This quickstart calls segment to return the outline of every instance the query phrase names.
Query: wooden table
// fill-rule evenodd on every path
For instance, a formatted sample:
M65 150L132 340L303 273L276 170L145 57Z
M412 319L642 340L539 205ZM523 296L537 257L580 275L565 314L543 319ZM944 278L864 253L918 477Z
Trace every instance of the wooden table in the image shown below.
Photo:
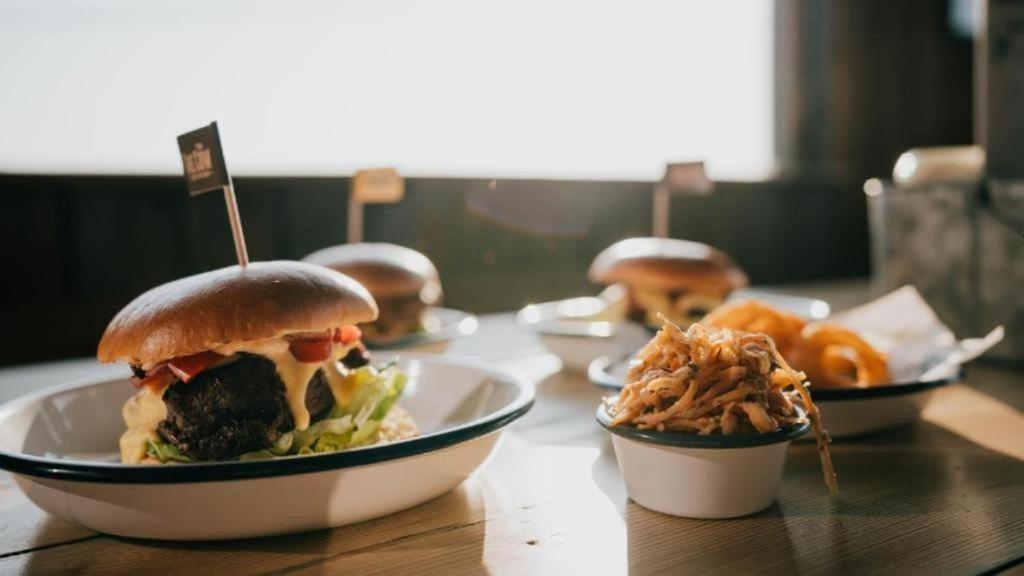
M643 509L627 499L607 433L594 422L593 412L602 395L580 374L557 373L558 363L531 337L518 331L507 314L484 318L477 336L455 344L448 352L484 358L494 365L528 374L538 381L535 409L511 429L495 457L471 479L451 493L419 507L384 518L328 531L259 540L200 543L145 542L105 536L47 517L24 498L7 475L0 474L0 573L249 574L256 573L449 574L490 572L499 574L714 573L892 573L963 574L1023 569L1024 548L1024 375L1006 370L972 366L966 383L942 389L927 410L924 422L887 434L833 445L842 493L832 499L823 484L813 444L793 444L778 503L764 513L736 520L703 521L674 518ZM102 370L86 360L0 371L0 400L73 375L86 375Z

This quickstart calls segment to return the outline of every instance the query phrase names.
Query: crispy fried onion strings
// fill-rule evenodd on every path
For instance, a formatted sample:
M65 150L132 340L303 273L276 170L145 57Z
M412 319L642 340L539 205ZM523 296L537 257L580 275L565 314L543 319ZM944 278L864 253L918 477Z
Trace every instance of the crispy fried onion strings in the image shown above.
M826 484L834 494L838 491L836 475L832 466L828 447L830 440L821 423L820 415L804 384L804 373L793 370L778 352L771 338L763 334L711 329L696 323L685 331L663 318L664 325L654 338L639 351L617 402L611 407L612 425L631 425L644 429L709 434L768 433L785 426L802 424L807 421L794 405L794 400L799 398L814 429Z

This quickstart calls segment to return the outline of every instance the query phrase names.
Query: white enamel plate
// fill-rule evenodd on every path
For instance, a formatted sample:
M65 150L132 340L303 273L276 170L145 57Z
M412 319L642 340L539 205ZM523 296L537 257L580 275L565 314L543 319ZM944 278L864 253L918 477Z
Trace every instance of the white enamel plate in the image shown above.
M402 350L429 353L443 353L451 341L471 335L476 331L479 325L478 319L475 315L455 309L436 307L428 307L422 314L420 318L421 330L407 334L392 336L364 337L363 341L370 350Z
M121 405L135 391L127 379L107 379L64 386L14 400L0 407L0 468L10 471L23 492L40 508L60 518L100 532L129 537L176 540L206 540L268 536L327 528L375 518L423 503L453 489L480 467L494 450L503 428L530 410L533 400L532 385L476 365L438 357L406 355L398 364L410 377L399 404L411 413L422 434L410 440L334 453L245 462L200 463L171 466L124 465L117 462L118 438L122 431Z

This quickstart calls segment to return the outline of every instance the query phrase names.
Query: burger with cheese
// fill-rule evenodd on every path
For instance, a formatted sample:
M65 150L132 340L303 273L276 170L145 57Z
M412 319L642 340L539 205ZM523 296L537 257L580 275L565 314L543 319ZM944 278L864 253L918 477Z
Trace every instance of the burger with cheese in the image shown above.
M708 312L718 306L734 290L747 286L748 280L743 271L736 266L728 255L708 245L685 240L662 238L630 238L618 242L603 250L594 260L589 271L589 278L594 282L609 285L620 284L626 287L627 315L630 319L660 326L659 312L675 323L685 326L698 321Z
M103 335L97 354L100 361L129 363L138 392L129 399L122 410L127 429L120 441L121 458L124 463L157 463L251 459L335 451L372 442L402 438L416 433L406 413L393 405L403 389L406 377L394 367L371 368L356 324L376 319L377 305L363 286L340 273L301 262L277 261L224 268L161 285L136 298L115 316Z
M440 305L443 294L437 270L431 261L423 254L410 248L388 243L355 243L326 248L308 255L304 260L342 273L353 278L365 286L378 304L379 314L376 320L363 327L367 338L385 338L409 334L422 329L421 316L428 306Z

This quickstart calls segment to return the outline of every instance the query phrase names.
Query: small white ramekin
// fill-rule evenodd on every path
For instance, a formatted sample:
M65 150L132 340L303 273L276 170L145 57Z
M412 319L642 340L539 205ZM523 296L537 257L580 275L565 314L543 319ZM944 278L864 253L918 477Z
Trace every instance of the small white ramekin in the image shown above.
M661 513L691 518L720 519L749 515L767 509L776 500L783 473L788 447L791 441L807 432L809 424L786 428L776 432L765 434L699 436L695 434L641 430L628 426L611 426L611 419L603 403L597 410L597 421L611 433L617 460L630 498L639 505Z

